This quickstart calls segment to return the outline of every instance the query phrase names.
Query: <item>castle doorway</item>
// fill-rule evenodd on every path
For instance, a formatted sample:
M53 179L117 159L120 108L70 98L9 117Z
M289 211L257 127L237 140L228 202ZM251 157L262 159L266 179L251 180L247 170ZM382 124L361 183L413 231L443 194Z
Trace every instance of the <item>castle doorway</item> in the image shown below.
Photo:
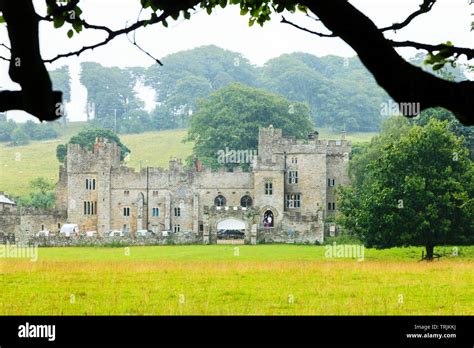
M266 210L263 217L263 225L265 228L274 227L274 215L272 211L270 210Z
M228 218L219 222L217 225L217 244L244 244L246 225L244 221L232 218Z

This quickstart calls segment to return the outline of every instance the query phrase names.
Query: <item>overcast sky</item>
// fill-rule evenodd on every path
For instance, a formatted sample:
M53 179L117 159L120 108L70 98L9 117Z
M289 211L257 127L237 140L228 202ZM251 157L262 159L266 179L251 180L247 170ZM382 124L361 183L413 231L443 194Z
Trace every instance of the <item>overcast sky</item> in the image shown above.
M136 39L139 44L158 59L172 53L204 45L213 44L223 48L241 53L254 64L261 65L266 61L282 54L300 51L322 56L332 54L346 57L355 55L354 51L339 38L320 38L279 22L280 16L274 15L271 21L262 28L257 25L248 28L248 16L240 16L238 6L229 6L224 9L219 8L209 17L205 11L198 10L189 20L180 20L169 23L169 27L165 28L160 24L137 30ZM469 0L439 0L430 12L415 19L411 25L395 34L391 33L386 36L400 41L407 40L436 44L451 40L455 45L474 48L474 38L469 26L473 19L474 5L469 5ZM86 95L85 89L78 83L79 64L83 61L95 61L107 66L149 66L155 62L136 48L124 36L117 38L107 45L84 53L80 57L62 59L46 67L51 70L66 64L70 66L73 76L72 101L67 107L68 114L73 121L85 119L84 110ZM90 23L105 25L117 29L122 28L136 20L140 12L140 0L82 0L80 4L83 11L82 17ZM105 36L101 33L93 30L84 31L72 39L67 38L66 33L70 26L66 25L60 29L54 29L51 23L43 23L40 28L41 51L45 59L100 41ZM371 18L379 27L398 22L417 9L422 0L354 0L350 2ZM299 14L295 15L287 14L286 18L315 30L324 31L321 25ZM0 88L19 89L18 85L11 82L7 74L8 66L4 62L0 62ZM31 118L22 112L9 112L8 117L20 121ZM143 89L139 94L146 100L148 108L152 107L152 95ZM3 24L0 28L0 42L8 43L6 28ZM33 1L39 14L45 12L44 0ZM399 49L400 54L407 58L414 55L415 51L410 49ZM0 54L8 57L8 51L0 48ZM142 12L141 17L146 18L150 13Z

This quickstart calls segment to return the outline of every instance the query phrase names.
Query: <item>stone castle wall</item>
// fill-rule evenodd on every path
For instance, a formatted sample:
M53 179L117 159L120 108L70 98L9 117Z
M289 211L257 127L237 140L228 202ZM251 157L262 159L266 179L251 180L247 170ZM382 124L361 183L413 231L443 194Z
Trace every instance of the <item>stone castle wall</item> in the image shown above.
M180 159L170 159L169 169L155 168L143 168L139 172L127 167L120 161L120 150L116 144L100 140L94 146L92 152L77 145L69 145L67 160L64 166L60 168L60 179L56 187L58 212L38 213L0 214L0 229L18 232L39 231L41 226L54 232L64 223L74 223L80 226L81 231L91 230L98 231L99 236L106 237L111 229L128 230L133 237L137 230L150 229L161 235L161 231L170 231L171 239L176 243L200 239L199 243L217 243L218 223L231 218L245 223L245 242L254 243L256 239L265 242L315 243L323 241L325 217L331 214L326 205L337 198L335 194L337 185L348 183L347 167L351 144L343 139L339 141L319 140L316 135L306 140L283 137L281 129L260 129L258 153L250 171L243 171L239 167L231 171L223 169L212 171L208 169L198 172L193 168L185 168ZM263 216L268 210L274 214L274 226L264 229ZM301 207L287 207L286 201L287 195L300 197ZM243 210L241 206L241 198L247 194L252 200L252 207ZM215 199L219 194L225 197L225 207L215 207ZM84 202L90 202L96 209L85 214ZM298 172L298 180L295 184L289 181L291 171ZM327 178L336 179L336 187L328 187ZM265 183L272 183L272 193L265 192ZM94 183L93 188L87 185L92 179Z

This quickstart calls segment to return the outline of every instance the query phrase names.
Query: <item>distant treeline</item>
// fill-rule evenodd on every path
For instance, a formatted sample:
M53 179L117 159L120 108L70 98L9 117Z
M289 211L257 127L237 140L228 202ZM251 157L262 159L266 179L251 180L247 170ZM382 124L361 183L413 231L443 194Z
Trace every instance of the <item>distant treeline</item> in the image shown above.
M356 57L346 58L335 56L318 57L307 53L297 53L285 54L270 60L260 67L251 64L242 54L210 45L172 54L162 58L163 66L155 65L148 68L138 67L126 68L106 67L94 62L85 62L81 64L80 80L87 90L87 106L85 111L91 126L114 130L121 134L188 127L190 118L198 113L202 100L210 100L210 95L234 82L280 96L295 104L302 103L308 107L311 119L316 127L330 128L334 131L343 130L365 132L378 131L383 120L390 116L382 112L382 106L390 103L391 99L385 91L377 85L372 76ZM50 72L54 88L63 91L64 102L70 101L70 78L69 69L65 66ZM148 86L155 91L155 108L150 112L144 111L144 103L137 95L138 87ZM453 68L448 66L435 73L447 79L460 80L466 79L460 67ZM415 65L423 67L424 55L420 53L410 61ZM12 133L0 135L0 141L12 141ZM25 138L18 129L13 138Z
M162 59L163 66L154 65L149 68L132 68L104 67L97 63L82 63L81 82L88 91L88 115L97 126L116 130L120 133L137 133L147 130L157 130L187 127L190 116L198 111L200 98L207 98L214 92L234 82L260 89L282 96L292 102L301 102L309 107L312 120L317 127L330 127L334 130L363 131L378 131L382 118L380 111L380 104L389 102L390 98L375 82L371 75L362 65L357 57L347 58L328 56L320 58L310 54L302 53L286 54L270 60L262 67L254 66L239 53L225 50L215 46L205 46L172 54ZM156 108L149 114L143 110L143 103L137 96L135 89L137 84L150 87L155 91Z
M26 123L17 123L12 120L7 120L6 114L0 112L0 142L8 142L12 146L26 145L32 140L40 140L53 139L59 136L55 123L39 123L31 121L27 121Z

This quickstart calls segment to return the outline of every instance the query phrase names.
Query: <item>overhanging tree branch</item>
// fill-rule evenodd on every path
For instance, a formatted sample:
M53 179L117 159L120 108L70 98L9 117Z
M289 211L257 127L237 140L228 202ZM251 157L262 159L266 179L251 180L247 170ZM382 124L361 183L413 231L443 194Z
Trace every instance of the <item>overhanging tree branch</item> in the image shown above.
M379 29L383 32L385 31L394 30L396 31L405 27L409 24L411 23L411 21L420 15L426 13L430 11L437 0L424 0L422 4L420 5L420 9L414 12L408 16L405 20L400 23L396 23L390 26Z
M103 46L107 44L118 36L132 32L146 25L159 23L160 22L167 18L167 14L164 13L159 16L152 18L148 20L141 20L129 26L119 30L114 31L109 29L108 31L108 36L102 41L92 45L82 47L82 48L68 53L60 54L50 59L42 60L46 63L51 63L59 59L76 55L77 56L86 51L94 49ZM96 29L92 25L91 28Z
M60 54L53 58L44 60L45 63L51 63L61 58L73 56L78 56L85 51L94 49L105 45L117 37L124 34L126 35L142 27L159 23L166 23L166 19L170 17L177 18L180 11L193 8L202 2L199 0L184 0L186 1L162 3L158 1L155 2L160 3L162 10L161 14L158 17L154 12L148 20L139 20L129 26L119 30L113 30L107 27L103 26L89 24L84 20L81 21L85 29L91 29L102 30L107 32L107 36L104 40L93 45L85 46L78 50L63 54ZM52 17L44 17L41 19L52 21ZM66 18L66 22L71 22L71 19ZM160 65L162 63L154 58ZM50 2L54 0L46 0Z
M316 35L320 37L335 37L335 35L333 34L326 34L317 32L300 26L290 21L286 20L284 16L282 16L281 23L288 24L296 28L312 34ZM314 18L309 16L309 17L314 19Z
M443 44L433 45L421 43L410 41L396 42L398 41L386 40L394 47L412 47L418 49L422 49L431 52L445 50L451 55L455 54L460 55L464 54L468 59L474 59L474 49L460 47L450 46Z
M440 79L405 61L394 49L391 42L384 37L382 33L369 18L359 11L346 0L316 1L305 0L300 2L317 15L325 26L351 46L357 53L361 61L373 75L379 85L386 90L393 99L399 103L414 102L419 103L422 110L432 107L440 106L452 111L461 122L467 125L474 125L474 83L469 81L453 82Z

